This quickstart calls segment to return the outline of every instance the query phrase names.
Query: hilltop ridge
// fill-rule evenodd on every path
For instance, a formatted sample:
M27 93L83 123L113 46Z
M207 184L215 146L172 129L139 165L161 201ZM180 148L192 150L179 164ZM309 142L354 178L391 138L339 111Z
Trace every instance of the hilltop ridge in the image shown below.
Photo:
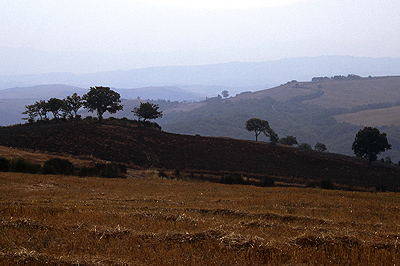
M0 145L79 156L91 156L103 160L126 163L133 167L168 169L178 169L189 172L202 173L226 174L231 173L258 178L268 177L276 181L292 184L305 184L309 182L318 182L322 180L329 180L344 188L361 188L368 189L383 185L391 190L400 191L399 168L395 167L384 167L378 163L369 167L364 161L349 157L333 154L328 154L311 151L305 152L295 148L265 143L227 138L204 137L174 134L148 128L129 125L118 125L80 122L78 123L67 123L20 125L0 128Z

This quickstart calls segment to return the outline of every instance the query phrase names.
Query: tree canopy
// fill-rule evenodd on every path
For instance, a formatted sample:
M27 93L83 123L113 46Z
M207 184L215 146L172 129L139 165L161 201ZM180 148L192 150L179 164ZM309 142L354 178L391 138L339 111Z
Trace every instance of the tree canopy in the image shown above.
M280 139L279 142L281 144L287 145L291 146L299 144L298 143L297 138L293 136L289 135L288 135L285 137Z
M317 142L315 145L315 150L322 152L328 151L327 150L327 148L325 144L323 143Z
M367 158L370 164L377 159L377 155L386 150L390 150L391 146L388 142L387 138L386 133L382 133L376 128L369 127L365 127L357 133L354 141L352 145L352 149L357 157L362 157Z
M57 121L60 117L60 112L64 104L64 101L60 99L56 98L53 98L49 99L47 103L48 103L49 110L53 115L53 116Z
M83 106L92 112L96 111L99 121L103 120L103 116L104 112L115 113L118 111L123 109L123 106L121 105L120 94L112 90L108 87L101 87L103 86L97 87L91 87L89 92L82 97L83 101Z
M248 120L245 125L247 130L249 131L253 131L255 135L256 141L258 140L258 136L262 133L264 133L268 135L268 130L269 132L270 128L268 121L259 119L260 118L252 118Z
M153 104L149 102L144 102L146 103L141 102L139 107L136 107L131 111L140 119L138 120L143 119L144 123L147 120L155 119L163 117L162 116L162 111L158 111L159 107L158 104Z
M82 97L80 97L77 93L73 93L71 96L67 96L64 100L64 104L63 108L65 113L73 118L74 116L76 117L78 110L83 106Z

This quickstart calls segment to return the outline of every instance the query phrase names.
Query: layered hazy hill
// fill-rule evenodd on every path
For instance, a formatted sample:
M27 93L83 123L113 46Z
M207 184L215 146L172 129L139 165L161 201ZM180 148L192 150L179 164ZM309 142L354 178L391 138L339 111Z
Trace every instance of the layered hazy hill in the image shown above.
M17 75L0 75L0 89L16 87L27 87L45 84L65 84L73 86L87 88L91 86L100 85L118 88L133 88L155 86L173 86L184 88L194 92L202 92L209 96L221 92L220 86L231 88L230 91L235 92L249 90L258 90L272 87L294 79L301 81L308 80L315 76L357 74L363 76L369 76L400 75L400 58L377 58L342 56L321 56L319 57L303 57L261 62L234 62L217 64L190 66L161 66L137 69L80 74L68 73L52 73ZM201 87L193 87L197 84Z
M248 93L232 98L233 102L249 99L260 99L265 97L269 97L280 102L287 101L299 97L305 97L303 103L314 104L327 109L335 109L339 108L344 109L342 114L333 117L339 122L346 122L357 125L384 126L392 126L390 125L400 126L399 106L400 100L400 76L389 76L385 77L375 77L363 78L355 80L329 80L317 82L289 82L285 84L271 89L263 90L252 93ZM305 99L308 97L313 97L313 99Z
M227 99L213 98L193 106L187 111L182 107L175 107L175 111L165 110L169 113L160 122L165 130L178 133L218 136L226 136L245 139L253 139L253 134L245 130L244 126L245 120L255 117L268 120L272 128L282 137L288 135L296 136L299 142L303 142L314 145L318 142L325 143L331 151L349 155L352 155L351 145L357 132L365 125L379 126L382 131L386 132L393 149L383 154L382 157L390 156L396 163L400 158L400 121L399 117L400 93L400 76L389 76L387 77L373 77L359 78L354 80L344 79L340 80L330 79L314 82L299 82L293 81L274 88L253 92L247 92ZM268 141L268 138L264 137L263 141Z
M141 69L84 74L58 73L16 76L0 76L0 83L3 88L9 87L0 91L0 125L8 125L23 122L21 114L24 110L24 106L40 99L48 99L52 97L62 98L75 92L79 94L86 93L91 86L108 86L119 92L124 100L124 110L114 115L133 119L132 109L139 104L138 96L142 101L149 99L160 105L160 109L164 111L164 117L157 121L165 131L184 134L231 137L243 139L253 139L253 135L244 129L245 120L255 117L267 120L280 137L288 135L296 136L299 142L305 142L313 145L317 142L325 143L330 151L352 155L351 145L357 131L365 125L378 126L387 134L393 150L382 155L382 157L390 156L396 162L400 160L400 115L400 76L400 59L392 58L365 58L334 56L319 57L295 58L275 61L252 63L235 62L224 64L194 66L156 67ZM232 97L226 98L216 97L223 90L228 90ZM351 75L352 79L342 78L353 73L359 75ZM312 77L320 77L312 82ZM269 139L261 137L265 142ZM336 79L329 78L336 75ZM81 115L88 115L82 111Z

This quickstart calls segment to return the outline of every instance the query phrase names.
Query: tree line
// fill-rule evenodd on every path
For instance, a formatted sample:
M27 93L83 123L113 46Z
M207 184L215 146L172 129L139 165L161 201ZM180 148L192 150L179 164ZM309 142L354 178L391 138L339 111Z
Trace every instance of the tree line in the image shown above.
M386 133L382 133L376 128L366 126L357 133L351 148L357 157L362 157L368 160L369 164L376 160L380 153L391 149L391 144L388 143ZM270 137L270 143L278 143L291 146L296 145L301 149L306 150L311 150L313 149L311 145L307 143L298 143L296 137L287 135L289 136L279 138L277 133L270 128L268 121L257 118L254 118L247 120L245 126L248 131L254 132L256 141L258 140L258 136L263 133L265 136ZM317 142L315 146L315 150L323 152L327 151L327 148L325 144Z
M48 114L51 113L55 121L80 119L80 117L77 113L82 107L86 109L90 112L96 112L99 123L103 120L103 115L107 112L112 114L123 109L120 94L112 90L108 87L97 86L90 88L89 92L85 94L81 97L75 93L63 99L51 98L47 101L43 100L37 101L34 104L25 106L26 110L22 114L29 116L23 119L28 121L30 123L37 121L45 121L49 120ZM144 121L162 117L162 111L159 111L159 105L146 102L141 102L139 107L135 107L132 111L134 115L138 117L139 121L143 120Z
M254 132L256 141L258 140L258 136L263 133L265 136L270 138L270 142L273 144L277 143L290 146L298 145L299 148L305 150L311 150L313 149L311 145L307 143L298 143L296 137L289 135L285 137L279 138L277 133L269 126L269 122L265 120L262 120L258 118L253 118L248 120L247 119L245 126L248 131ZM323 152L328 150L327 149L326 145L318 142L315 146L315 150Z

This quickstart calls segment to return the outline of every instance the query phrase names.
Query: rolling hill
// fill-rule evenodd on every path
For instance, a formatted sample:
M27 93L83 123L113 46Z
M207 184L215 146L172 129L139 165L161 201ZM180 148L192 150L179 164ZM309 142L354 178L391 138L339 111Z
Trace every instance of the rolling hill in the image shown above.
M382 153L381 158L389 157L396 164L400 159L400 132L398 114L400 103L400 76L370 77L362 78L353 74L350 79L340 75L333 78L324 78L320 81L304 82L291 81L274 88L251 92L244 92L229 98L216 97L207 99L203 101L186 103L177 101L153 100L164 113L164 117L158 121L165 131L182 134L222 137L229 137L252 140L254 136L245 130L244 123L249 119L255 117L267 120L280 137L288 135L296 136L299 142L314 145L318 142L325 143L330 151L347 155L353 155L351 145L357 132L365 125L376 126L388 134L389 141L392 145L392 150ZM148 99L159 99L159 95L172 95L184 97L190 94L180 94L186 91L175 87L149 87L140 89L116 89L127 100L123 100L124 110L113 115L120 118L125 117L130 119L134 118L131 110L139 104L138 96L144 101ZM11 90L0 90L0 99L1 121L2 125L21 123L22 114L25 105L33 103L36 99L3 99L11 96ZM52 94L50 85L46 86L21 88L14 95L24 95L33 96L36 92L39 96L56 97L62 92L69 95L75 90L79 93L79 88L62 85ZM39 91L35 92L35 88L44 88L43 93ZM82 110L81 115L93 115Z
M159 122L166 131L184 134L197 134L209 136L220 136L244 139L253 139L253 135L245 130L244 124L249 118L257 117L269 121L272 128L282 137L288 135L296 136L299 142L305 142L313 145L319 142L325 143L330 151L348 155L352 155L351 145L357 132L365 125L377 126L388 134L389 141L392 145L392 150L382 154L382 158L389 157L396 162L400 160L400 131L396 123L400 101L400 76L391 76L387 77L377 77L361 78L353 80L341 80L329 79L325 81L313 82L299 82L293 81L274 88L253 92L247 92L227 99L213 98L198 104L196 109L193 105L188 112L181 111L171 112L167 109L168 114ZM374 115L369 118L367 115Z
M391 190L400 191L399 168L378 163L371 166L367 165L365 161L335 154L322 153L310 151L304 152L296 148L238 139L206 137L172 134L149 128L135 126L128 124L102 124L82 121L74 123L54 123L26 125L19 125L0 128L0 145L78 156L96 158L104 160L126 163L133 167L138 167L164 169L179 169L187 172L219 175L234 174L259 179L268 178L291 185L330 180L342 188L359 188L368 189L383 185Z

